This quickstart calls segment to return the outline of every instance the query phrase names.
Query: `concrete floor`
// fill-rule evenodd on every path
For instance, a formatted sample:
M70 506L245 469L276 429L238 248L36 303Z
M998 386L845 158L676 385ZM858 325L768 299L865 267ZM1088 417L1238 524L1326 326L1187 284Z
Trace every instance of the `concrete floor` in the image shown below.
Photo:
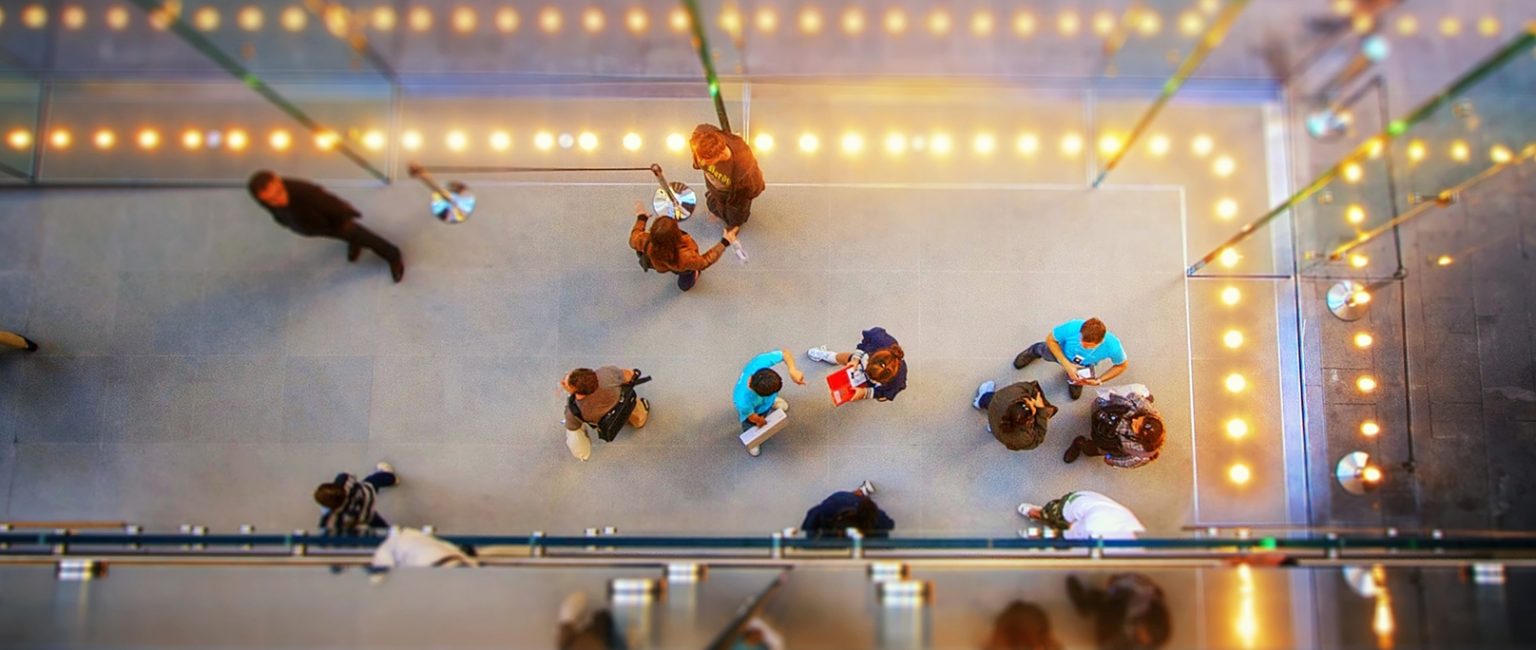
M1089 487L1126 500L1155 531L1170 532L1193 518L1188 348L1178 192L1169 190L860 189L804 186L773 188L760 199L744 239L753 261L723 260L686 296L668 278L641 273L625 245L629 206L646 186L486 186L476 219L462 226L439 225L418 208L420 190L401 186L342 192L369 215L365 222L403 246L410 269L405 283L393 286L376 258L348 266L340 242L301 239L278 229L238 191L76 192L5 196L2 313L28 317L3 324L28 331L47 346L41 354L0 358L4 396L3 516L13 520L105 517L164 527L187 521L225 528L248 522L268 531L313 525L310 489L337 471L365 471L379 457L395 462L406 483L383 498L380 510L395 521L463 531L572 530L603 524L630 531L763 532L792 525L825 494L871 478L901 532L1009 534L1020 523L1012 505ZM1097 313L1125 340L1133 364L1125 379L1153 386L1171 429L1163 459L1133 473L1091 463L1064 466L1059 451L1086 423L1087 401L1071 404L1049 365L1013 372L1010 357L1058 321ZM772 347L853 346L862 327L888 327L908 349L912 387L893 403L854 405L835 411L817 386L791 387L792 425L754 460L737 443L728 390L749 356ZM656 408L651 426L598 447L588 464L570 458L562 443L556 381L567 368L600 362L642 367L657 378L642 390ZM1045 377L1050 397L1064 407L1044 448L1010 454L988 436L968 403L979 380ZM1069 243L1085 231L1097 245L1145 254L1107 256L1085 269ZM719 227L700 218L687 224L703 241L717 237ZM827 369L805 363L813 382Z

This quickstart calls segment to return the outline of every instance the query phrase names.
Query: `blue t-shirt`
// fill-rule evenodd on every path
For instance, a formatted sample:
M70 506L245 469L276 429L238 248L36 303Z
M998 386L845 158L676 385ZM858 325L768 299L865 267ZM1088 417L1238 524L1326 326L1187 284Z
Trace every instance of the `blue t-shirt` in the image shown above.
M778 392L765 396L759 395L749 385L752 376L759 370L772 367L784 361L784 356L782 350L775 350L755 356L744 368L734 389L733 402L740 420L746 421L751 414L765 415L771 412Z
M1079 319L1066 322L1053 329L1051 334L1061 348L1064 355L1071 362L1081 367L1091 367L1106 359L1117 365L1125 363L1126 357L1120 340L1112 333L1107 332L1103 341L1092 349L1085 348L1082 343L1081 329L1085 320Z
M876 385L872 380L865 386L872 386L873 397L878 400L887 401L893 400L907 385L907 364L903 358L896 376L886 383ZM872 355L879 350L898 345L897 341L883 327L876 327L862 332L862 341L855 347L868 355Z

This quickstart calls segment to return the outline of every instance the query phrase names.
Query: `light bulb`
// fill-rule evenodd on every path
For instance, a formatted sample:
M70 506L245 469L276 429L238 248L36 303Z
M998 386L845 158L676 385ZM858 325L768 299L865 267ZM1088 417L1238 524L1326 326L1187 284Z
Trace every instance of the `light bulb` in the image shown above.
M819 140L815 134L806 133L800 136L798 140L799 149L803 152L808 154L816 152L819 148Z
M624 135L622 141L622 146L629 151L636 151L640 149L642 145L642 137L637 133L631 132Z
M1220 298L1223 303L1229 306L1236 305L1241 299L1241 291L1236 287L1229 286L1223 289L1220 294Z
M158 147L160 143L160 135L155 129L144 129L139 132L137 138L137 142L141 149L152 150Z
M1252 475L1251 470L1247 465L1240 463L1231 465L1228 471L1228 477L1231 482L1235 484L1242 485L1248 483L1251 479Z
M1380 425L1376 422L1372 420L1367 420L1361 423L1360 428L1361 434L1367 437L1375 437L1380 433L1381 429Z
M687 144L686 138L682 134L673 132L666 137L666 145L669 150L675 152L679 152L686 148Z
M1370 393L1375 391L1378 386L1378 384L1375 378L1369 375L1363 375L1357 378L1356 385L1358 390L1363 393Z
M1224 385L1227 390L1232 393L1239 393L1246 389L1247 385L1247 381L1245 377L1238 373L1232 373L1227 376L1224 381Z
M1353 338L1354 343L1357 348L1365 349L1371 347L1374 341L1373 337L1370 333L1364 332L1358 332Z
M1228 436L1234 439L1240 439L1246 437L1250 430L1247 422L1240 418L1234 418L1227 421L1225 425L1225 429Z
M1241 347L1244 342L1244 335L1239 331L1234 329L1225 332L1222 339L1225 346L1231 349L1236 349Z
M763 132L755 135L753 139L753 149L758 153L766 153L773 150L775 142L773 138L769 133Z

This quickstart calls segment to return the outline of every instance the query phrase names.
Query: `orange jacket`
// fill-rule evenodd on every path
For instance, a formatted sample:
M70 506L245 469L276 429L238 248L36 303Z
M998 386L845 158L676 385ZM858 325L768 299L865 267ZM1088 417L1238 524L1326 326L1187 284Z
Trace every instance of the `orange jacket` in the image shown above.
M723 238L701 255L698 246L689 234L683 232L681 241L678 247L677 263L673 265L663 264L650 254L651 235L646 229L648 215L638 214L630 234L629 241L631 248L647 256L654 270L662 272L684 273L704 270L718 261L727 244Z

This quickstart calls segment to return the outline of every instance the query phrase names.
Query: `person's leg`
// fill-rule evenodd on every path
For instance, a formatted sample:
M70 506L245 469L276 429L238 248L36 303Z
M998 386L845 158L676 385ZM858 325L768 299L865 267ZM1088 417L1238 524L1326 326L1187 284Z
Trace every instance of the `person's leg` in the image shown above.
M741 227L750 219L751 199L734 204L725 204L725 214L721 215L727 229Z
M650 410L649 403L645 398L640 398L634 409L628 419L628 424L636 429L643 428L647 423Z
M696 284L700 274L697 270L684 273L678 274L677 286L682 291L686 292L693 288Z
M725 212L724 205L714 190L706 185L706 190L705 195L706 201L706 205L708 212L723 221L725 220Z
M1062 457L1064 462L1069 464L1075 462L1081 454L1091 457L1103 456L1103 452L1099 449L1089 437L1081 436L1076 436Z
M340 234L340 238L346 241L351 245L367 248L388 262L394 279L397 283L403 278L404 270L401 252L397 247L370 230L360 225L355 220L347 222Z
M1014 360L1013 364L1016 369L1021 369L1038 359L1044 359L1055 362L1055 357L1050 352L1048 346L1042 341L1033 344L1017 355Z
M22 335L7 331L0 331L0 348L11 348L29 351L36 351L39 347L37 343Z
M363 481L372 485L377 489L381 489L394 486L398 483L398 478L393 472L385 471L376 471L363 479Z
M374 511L368 524L368 528L389 528L388 522L380 515Z

